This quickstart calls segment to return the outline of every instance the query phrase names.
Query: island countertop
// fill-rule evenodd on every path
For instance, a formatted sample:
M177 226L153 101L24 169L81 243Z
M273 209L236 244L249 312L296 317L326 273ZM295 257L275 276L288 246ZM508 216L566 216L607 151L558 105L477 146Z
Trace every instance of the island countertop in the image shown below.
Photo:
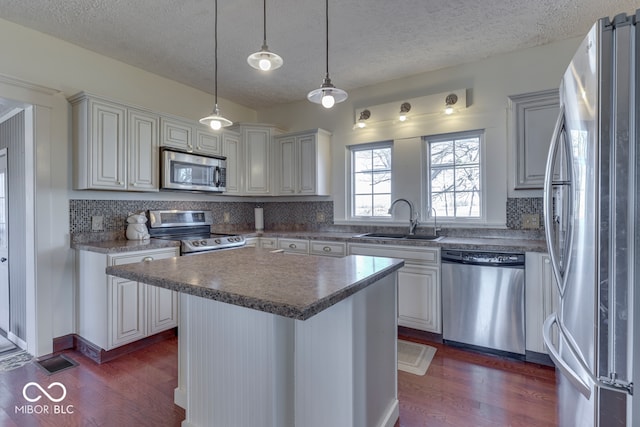
M326 309L402 267L405 261L399 259L354 255L341 258L295 255L250 247L238 249L212 252L196 255L106 267L107 274L185 293L300 320L305 320Z

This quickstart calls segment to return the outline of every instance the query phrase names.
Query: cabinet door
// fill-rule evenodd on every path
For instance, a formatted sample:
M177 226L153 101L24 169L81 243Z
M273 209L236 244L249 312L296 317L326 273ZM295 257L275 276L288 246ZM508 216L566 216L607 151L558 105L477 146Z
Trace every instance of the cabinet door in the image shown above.
M162 125L161 140L161 145L176 148L184 151L191 152L193 151L193 129L190 124L177 121L178 120L163 118L161 120Z
M239 135L225 132L223 135L223 154L226 158L226 190L225 194L241 194L241 181L242 177L240 161L241 157L241 148Z
M147 299L149 318L148 336L174 327L178 326L178 305L179 293L170 290L154 286L147 286Z
M109 349L124 344L146 337L145 308L145 289L146 285L138 282L114 277L110 277L111 305L111 316Z
M545 253L541 255L542 265L542 276L543 280L542 284L543 294L543 321L553 313L559 311L559 294L549 255ZM553 329L551 338L557 349L558 343L557 329ZM543 346L545 353L547 349Z
M409 264L398 271L398 325L440 334L441 328L439 269Z
M298 190L300 194L309 195L316 194L317 190L317 170L318 164L317 160L316 139L316 135L307 135L298 138L299 163L298 174Z
M118 105L104 102L91 101L91 114L90 125L91 129L90 148L91 153L89 160L91 169L90 178L90 187L96 189L125 189L126 183L126 158L125 123L126 115L125 108Z
M270 174L271 132L269 128L247 128L243 130L243 139L245 175L245 187L244 189L246 194L270 194Z
M278 194L289 195L297 193L297 171L296 138L294 137L285 137L277 140L277 145L279 165L278 182Z
M559 298L554 276L550 260L549 255L545 253L540 253L528 252L525 254L526 260L525 276L526 330L526 349L540 353L547 353L544 343L542 334L543 324L547 317L558 310ZM557 344L557 337L554 330L554 335L551 339Z
M210 131L206 131L201 129L196 129L196 142L195 151L203 154L214 155L219 155L222 153L221 138L220 139L221 133L214 133Z
M159 120L158 116L134 109L129 109L128 116L128 150L129 154L128 163L128 189L136 191L159 191L158 174L158 164L159 160L158 145L158 124Z

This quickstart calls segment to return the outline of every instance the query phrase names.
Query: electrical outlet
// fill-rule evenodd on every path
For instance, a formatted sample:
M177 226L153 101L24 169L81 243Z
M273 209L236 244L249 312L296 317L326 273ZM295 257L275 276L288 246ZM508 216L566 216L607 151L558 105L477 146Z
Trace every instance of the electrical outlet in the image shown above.
M104 217L100 215L95 215L97 216L92 216L91 221L91 230L94 231L103 231L104 229Z
M521 218L522 223L522 227L525 229L537 229L540 227L539 220L539 214L523 214Z
M321 212L318 212L316 215L316 222L321 223L325 221L325 214Z
M229 223L230 221L230 216L229 212L224 212L223 215L223 222L225 223Z

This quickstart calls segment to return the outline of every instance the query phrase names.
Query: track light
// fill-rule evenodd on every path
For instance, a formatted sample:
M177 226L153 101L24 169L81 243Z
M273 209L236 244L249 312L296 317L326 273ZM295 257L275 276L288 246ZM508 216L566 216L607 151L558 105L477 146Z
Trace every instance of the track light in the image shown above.
M457 103L458 99L457 95L453 94L451 94L446 97L445 102L446 106L445 107L445 114L449 115L453 113L454 111L453 106Z
M407 114L411 109L411 104L407 102L405 102L401 104L399 118L400 121L403 122L407 120Z

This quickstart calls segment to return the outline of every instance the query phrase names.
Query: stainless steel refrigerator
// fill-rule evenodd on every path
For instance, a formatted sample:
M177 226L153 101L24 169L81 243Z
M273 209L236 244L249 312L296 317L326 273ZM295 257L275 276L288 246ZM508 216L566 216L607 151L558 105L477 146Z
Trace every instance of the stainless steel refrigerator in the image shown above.
M639 10L635 16L619 15L612 19L603 18L594 25L578 49L560 83L560 116L556 125L548 159L544 193L545 225L549 250L560 299L559 309L544 322L543 337L558 371L559 422L561 426L640 426L640 399L635 398L633 387L640 375L640 147L637 143L640 130L639 63L640 31L636 30L636 20L640 20Z

